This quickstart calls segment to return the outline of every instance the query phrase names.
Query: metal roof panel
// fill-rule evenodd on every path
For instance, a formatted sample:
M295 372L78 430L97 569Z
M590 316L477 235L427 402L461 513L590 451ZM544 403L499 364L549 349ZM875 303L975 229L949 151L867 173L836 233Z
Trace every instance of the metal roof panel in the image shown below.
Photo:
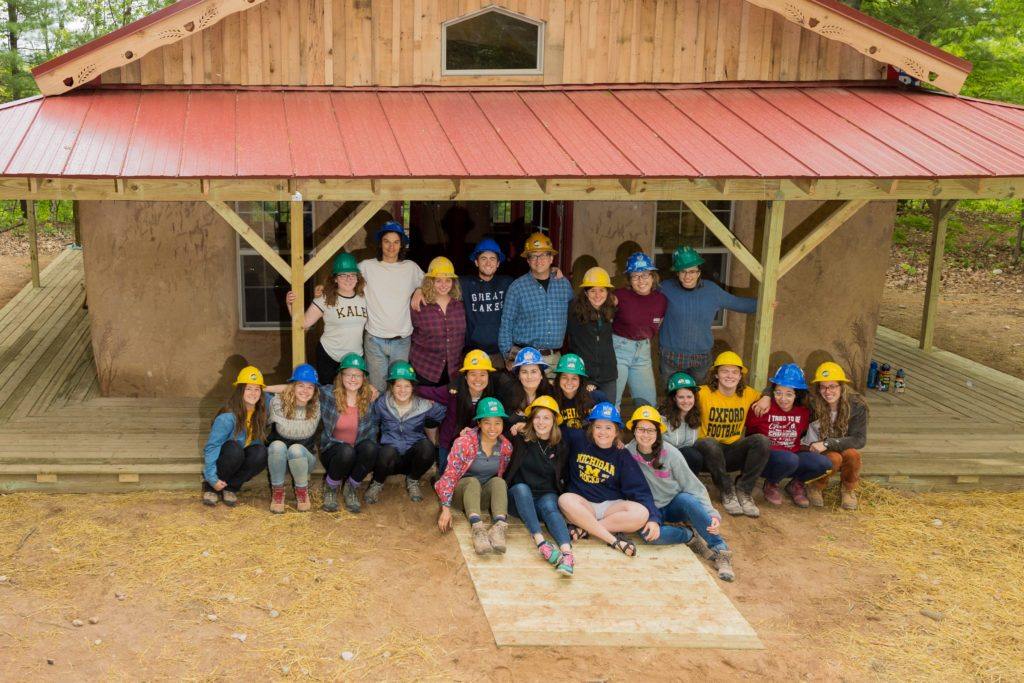
M126 153L122 174L127 177L174 177L179 174L189 96L185 91L158 91L145 94L140 100L133 134Z
M185 126L182 136L182 156L179 174L186 177L228 177L236 175L236 93L232 91L191 91L189 100Z
M567 177L585 175L553 136L518 95L513 93L486 91L471 94L473 98L528 177Z
M378 97L411 175L422 177L460 177L466 175L466 169L422 93L406 92L381 92Z
M337 123L353 174L358 177L402 177L410 174L390 126L375 92L331 93L332 103Z
M441 93L433 92L425 95L427 101L448 138L455 147L469 176L487 177L522 176L524 171L475 101L470 93L464 92Z
M67 175L120 176L126 156L141 97L139 92L126 92L110 91L97 94L86 116L74 147L64 170Z
M287 121L288 139L292 160L292 175L299 177L344 177L352 174L342 137L338 128L329 93L318 92L297 92L284 97L285 114Z
M34 175L59 176L64 173L64 169L74 147L84 119L95 98L90 94L76 95L54 98L44 98L38 112L22 138L20 146L8 165L6 173L13 175Z
M236 147L237 175L248 177L286 177L292 175L293 168L289 144L289 130L285 116L283 93L277 92L242 91L237 93L236 106Z
M23 141L23 137L31 125L42 104L43 99L37 99L8 107L0 108L0 169L5 169Z

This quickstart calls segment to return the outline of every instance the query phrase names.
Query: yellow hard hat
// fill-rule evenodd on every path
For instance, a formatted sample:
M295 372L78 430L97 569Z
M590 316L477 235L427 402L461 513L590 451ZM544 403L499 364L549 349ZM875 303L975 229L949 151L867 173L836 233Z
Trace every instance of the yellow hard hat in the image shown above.
M580 286L584 288L597 287L608 288L612 287L610 276L606 270L600 267L592 267L585 272L582 282Z
M549 252L553 254L557 254L549 237L541 232L535 232L526 239L523 253L524 257L536 252Z
M838 382L847 382L851 381L847 377L843 369L839 364L830 361L820 364L816 369L812 383L825 382L831 381Z
M442 256L434 258L429 264L426 276L434 278L456 278L454 266L451 260Z
M466 354L460 372L466 372L472 370L484 370L490 372L495 372L496 370L491 362L489 355L485 352L481 350L471 350Z
M642 420L649 421L657 425L662 433L666 432L666 427L658 410L651 406L646 405L636 408L631 417L626 423L627 429L632 429L635 422Z
M240 370L234 383L235 386L242 384L255 384L265 388L265 383L264 378L260 370L254 366L246 366Z
M562 422L562 416L558 405L554 397L543 395L536 398L524 411L527 418L530 418L535 409L540 408L546 408L553 412L555 416L555 424L559 426Z
M747 369L739 355L732 351L726 351L719 354L715 359L712 369L722 365L731 365L740 367L743 374L747 374Z

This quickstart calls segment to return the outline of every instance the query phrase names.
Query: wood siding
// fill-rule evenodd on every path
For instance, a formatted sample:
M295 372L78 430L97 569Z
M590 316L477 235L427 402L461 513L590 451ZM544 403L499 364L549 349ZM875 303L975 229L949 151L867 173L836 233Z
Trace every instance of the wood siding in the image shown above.
M846 45L824 38L776 14L741 0L497 0L492 3L468 0L268 0L249 10L235 14L170 46L160 47L126 66L103 73L103 83L180 84L388 86L412 85L630 83L697 83L719 81L786 81L885 78L885 66ZM441 76L441 23L492 4L546 22L543 76Z

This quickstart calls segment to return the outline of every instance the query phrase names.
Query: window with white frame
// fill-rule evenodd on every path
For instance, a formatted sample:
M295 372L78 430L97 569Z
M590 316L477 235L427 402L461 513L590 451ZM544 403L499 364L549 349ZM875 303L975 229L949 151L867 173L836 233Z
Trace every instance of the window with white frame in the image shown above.
M240 236L236 235L238 251L240 328L246 330L275 330L288 328L291 323L284 297L290 289L288 282L257 252ZM287 262L290 258L289 239L290 202L255 202L235 202L235 211L261 238ZM303 207L304 242L308 245L312 242L313 219L312 202L304 202ZM306 285L306 300L309 301L312 288ZM307 259L314 251L308 247L304 255Z
M544 23L499 7L490 7L482 10L444 23L442 29L442 70L444 75L532 75L541 74L543 69L543 47Z
M657 201L654 237L654 257L662 281L678 277L671 269L673 251L680 246L691 246L705 258L704 273L723 284L728 282L731 257L727 249L681 201ZM733 205L731 201L708 201L707 206L724 225L732 229ZM718 311L713 327L722 327L725 323L725 311Z

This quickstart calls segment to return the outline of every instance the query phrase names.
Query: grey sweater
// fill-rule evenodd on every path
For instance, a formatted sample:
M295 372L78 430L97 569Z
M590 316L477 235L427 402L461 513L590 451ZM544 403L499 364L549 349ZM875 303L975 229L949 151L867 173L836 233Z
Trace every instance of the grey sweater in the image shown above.
M691 446L696 442L698 434L697 430L692 428L684 421L675 429L670 429L663 434L663 442L673 446L678 449Z
M823 441L827 450L839 452L848 449L861 449L866 445L867 437L868 408L866 402L858 395L850 396L851 410L849 423L845 434L839 435L821 435L820 430L820 424L818 420L814 420L810 425L802 441L805 446L820 440Z
M681 453L673 446L663 442L661 456L662 468L656 469L642 456L638 454L636 442L632 441L626 448L637 461L652 493L656 506L660 509L668 505L676 495L682 492L692 495L698 498L709 515L721 518L720 514L712 505L706 487L689 468Z

